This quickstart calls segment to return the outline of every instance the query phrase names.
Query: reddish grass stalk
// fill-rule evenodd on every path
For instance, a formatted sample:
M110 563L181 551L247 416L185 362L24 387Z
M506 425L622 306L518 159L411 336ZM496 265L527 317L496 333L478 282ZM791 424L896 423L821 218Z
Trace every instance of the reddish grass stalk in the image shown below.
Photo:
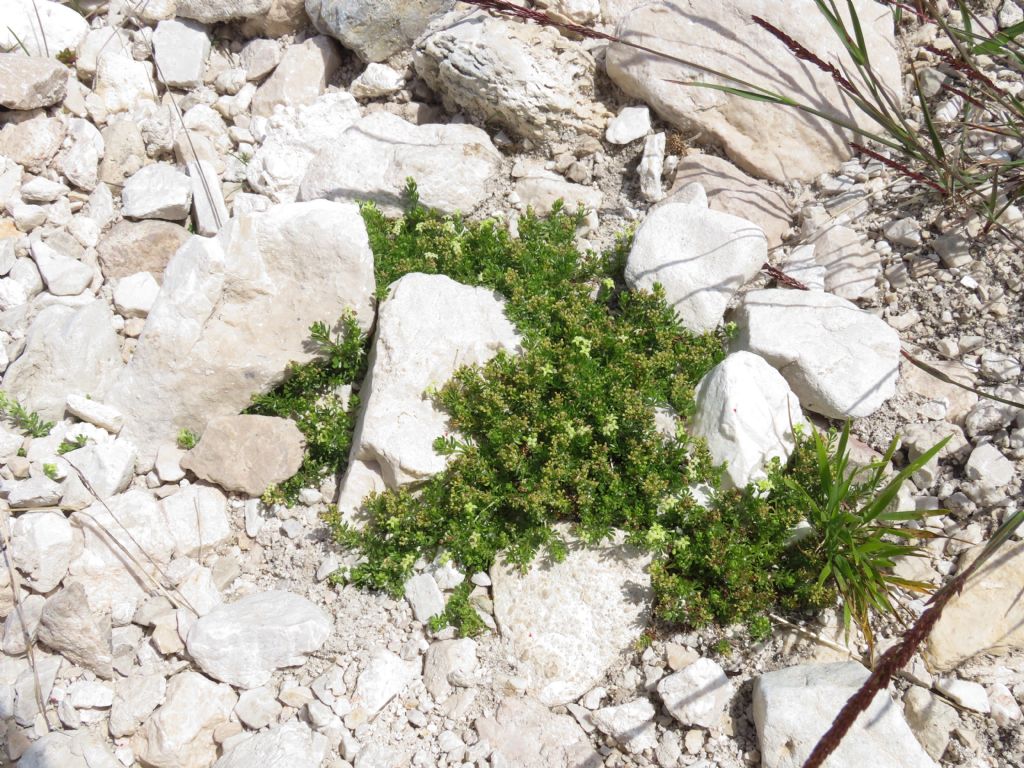
M544 12L521 7L505 0L461 0L467 4L479 7L507 17L516 18L546 26L558 27L591 39L600 39L612 42L621 42L618 38L582 25L560 21Z
M830 75L837 84L851 94L857 94L856 90L852 83L841 73L835 65L826 62L780 29L758 16L752 15L752 20L779 40L799 59L813 64L822 71Z
M910 178L926 185L937 191L944 197L948 197L949 193L939 184L918 172L914 171L904 164L893 160L860 144L855 142L851 142L851 147L859 152L868 156L901 173Z
M1004 91L983 73L971 64L955 56L949 51L937 49L933 44L929 44L924 47L928 51L939 57L949 66L953 69L963 74L969 79L973 80L992 90L1002 95L1006 95Z

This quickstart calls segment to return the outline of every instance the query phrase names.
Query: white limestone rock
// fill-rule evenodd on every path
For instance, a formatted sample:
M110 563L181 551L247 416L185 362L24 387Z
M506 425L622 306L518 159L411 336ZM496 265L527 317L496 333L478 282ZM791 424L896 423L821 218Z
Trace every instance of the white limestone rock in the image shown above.
M99 499L107 500L126 489L133 478L137 453L134 445L126 440L119 438L111 441L100 443L92 443L64 454L64 458L81 472Z
M374 652L358 678L352 702L357 707L361 707L369 718L375 717L394 697L398 695L421 674L419 658L413 661L405 661L395 654L385 649L379 649Z
M272 689L264 687L242 691L235 709L235 713L243 724L254 730L263 728L277 719L283 708Z
M648 135L645 141L642 158L637 168L642 196L650 202L658 202L665 197L661 179L664 168L664 160L666 148L666 135L662 132Z
M111 47L98 56L94 92L107 113L132 112L141 102L157 100L156 80L153 65L147 61L138 61L115 47Z
M68 69L57 60L26 56L21 51L13 53L0 53L0 106L14 110L28 110L51 106L60 102L64 97L67 89Z
M50 731L31 744L21 757L17 764L21 768L110 768L121 768L121 764L110 751L109 746L99 737L87 731L74 732Z
M46 600L40 618L38 633L39 642L64 656L68 661L85 668L104 679L113 678L110 617L106 615L94 616L86 590L80 583L73 582Z
M314 734L305 723L293 720L234 743L213 766L213 768L251 768L256 765L266 768L319 768L321 761L320 754L314 743Z
M595 212L600 208L603 196L599 189L570 182L558 174L541 168L529 168L526 174L517 180L514 190L519 197L524 208L531 207L538 215L545 216L551 212L555 201L561 200L566 211L574 213L581 204L587 212Z
M150 272L140 272L120 279L114 287L113 296L114 305L120 315L126 318L138 317L143 318L147 316L159 293L160 285Z
M0 28L0 50L13 52L19 56L23 55L22 44L26 47L30 57L46 57L55 58L58 53L65 49L75 50L87 33L89 26L85 18L71 7L57 2L34 2L30 0L0 0L0 19L4 20Z
M42 241L35 241L30 247L33 259L49 292L57 296L76 296L84 292L93 280L93 268L79 260L65 255Z
M192 195L192 220L197 234L205 236L215 236L229 219L219 174L214 164L206 160L190 160L186 164Z
M364 61L383 61L399 51L407 48L424 30L433 17L454 6L453 0L305 0L306 11L318 31L336 38L345 48L353 51Z
M173 221L183 220L189 213L192 197L192 192L189 177L168 163L153 163L142 168L127 179L122 192L122 212L127 219L161 219Z
M487 183L497 174L500 164L500 155L485 131L467 124L430 124L418 126L388 112L376 112L358 120L338 136L336 142L322 149L310 163L300 185L298 199L303 200L327 199L341 201L371 200L390 216L403 213L402 194L408 177L415 177L422 204L446 213L470 212L476 208L485 194ZM459 168L458 174L451 174L451 168Z
M676 672L661 679L658 684L657 690L670 714L682 725L714 728L718 726L724 715L733 693L732 686L721 667L711 659L701 658Z
M196 622L188 634L187 647L189 654L204 672L215 679L243 688L253 688L265 684L276 669L303 664L306 655L320 649L330 633L333 624L322 610L304 598L283 590L249 595L233 603L220 606Z
M63 662L60 656L46 654L37 649L35 653L35 669L27 664L14 681L14 697L13 720L23 727L31 727L40 713L38 702L40 696L44 702L48 701L56 679L61 669Z
M658 741L654 720L655 710L649 699L641 698L620 705L602 708L592 713L593 722L601 732L611 737L631 754L638 754L648 749L657 747Z
M515 766L519 768L594 768L602 764L602 759L593 748L586 733L570 715L555 715L546 706L529 697L516 696L502 699L494 715L477 718L475 725L481 739L493 747L492 764Z
M175 9L177 16L196 20L205 23L213 23L230 21L236 19L246 19L259 17L268 13L272 5L272 0L176 0Z
M651 210L636 232L625 270L625 279L630 288L649 290L658 282L664 287L667 301L676 311L684 328L697 332L712 330L720 323L729 301L740 287L755 276L767 258L767 242L763 231L751 222L697 205L667 202Z
M802 765L819 739L827 730L843 705L860 687L870 673L856 661L830 664L800 665L764 674L754 681L753 698L753 714L764 768L797 768ZM879 768L937 768L914 736L895 703L886 691L875 696L867 711L859 717L830 759L836 765L870 765Z
M411 577L404 584L405 597L411 607L415 620L425 624L432 617L443 612L445 605L444 598L433 576L427 573L422 573Z
M415 68L420 77L441 96L449 112L464 111L505 129L513 135L534 139L552 139L563 131L578 131L596 136L609 113L594 101L596 65L591 55L580 46L564 46L562 37L555 29L529 24L511 24L475 10L463 19L444 24L418 41L413 52Z
M183 671L168 682L164 702L132 740L132 749L143 764L155 768L207 768L216 760L217 748L214 738L214 730L228 719L238 698L230 686L216 683L193 671Z
M861 234L848 226L830 225L813 240L815 261L826 269L825 289L833 294L852 301L861 297L875 287L876 280L881 271L881 256Z
M335 44L330 38L318 36L290 46L285 51L278 65L271 75L259 88L252 100L252 114L260 116L270 116L278 106L303 106L313 103L325 90L329 77L340 65L341 59Z
M227 513L227 499L218 488L202 484L193 484L167 497L160 502L167 527L174 541L174 552L177 557L196 557L202 552L210 552L231 539L232 533Z
M528 683L528 692L548 707L573 702L600 682L609 667L631 646L650 613L652 596L647 568L650 556L623 544L621 534L613 542L594 547L580 545L570 539L569 553L563 562L553 564L534 562L525 575L501 560L491 568L494 615L503 638L507 638Z
M841 298L825 293L778 289L747 292L736 313L736 322L740 330L732 347L760 355L782 374L805 408L832 418L841 419L868 416L894 393L899 371L900 341L897 333L882 320Z
M807 424L798 400L783 377L763 359L751 353L741 351L733 353L707 373L699 382L695 390L696 410L691 420L690 431L694 436L705 438L715 463L727 463L725 480L734 487L743 488L750 482L765 477L764 468L771 458L780 457L784 463L795 446L794 427Z
M696 64L723 72L809 104L821 105L871 131L875 126L865 114L849 105L842 90L829 74L799 60L784 44L754 22L750 16L759 15L822 57L849 72L857 72L842 44L811 0L775 5L756 0L731 0L710 4L694 0L648 3L628 13L619 24L617 34L626 41L665 51L685 51L685 57ZM718 81L711 75L612 43L607 50L606 67L610 78L631 97L644 101L664 119L685 132L697 132L723 148L728 157L747 173L777 181L813 178L849 158L848 135L826 121L791 108L750 100L712 89L680 87L675 81L693 76ZM885 7L868 0L854 0L871 56L872 70L898 103L903 88L891 16ZM844 3L841 14L848 19Z
M59 503L61 496L61 486L46 476L38 476L7 484L8 495L7 500L8 504L15 509L30 509L55 506Z
M344 92L324 94L311 104L294 108L286 107L277 111L268 119L266 133L247 167L246 178L253 189L277 202L294 202L298 194L300 184L310 163L319 152L337 143L339 135L362 116L359 107L351 94Z
M66 575L69 564L81 543L75 539L71 526L63 514L59 512L29 512L14 518L10 527L10 552L13 563L21 573L27 585L38 592L47 593L56 587Z
M401 89L405 82L403 75L387 65L371 62L361 74L353 80L349 88L350 93L358 99L373 99L391 95Z
M211 47L210 40L206 28L200 24L190 20L169 19L159 22L152 36L154 55L159 74L166 85L175 88L192 89L202 84L204 71Z
M160 672L144 675L135 675L125 678L118 678L115 682L115 693L110 712L109 729L112 736L118 738L133 735L154 710L163 703L166 695L167 683L166 678Z
M424 663L424 684L436 703L444 702L454 691L453 686L465 686L472 682L472 677L478 665L476 642L469 638L435 641L426 651Z
M261 38L248 41L240 51L240 64L245 71L247 80L256 82L271 73L280 61L283 54L283 50L277 41Z
M134 439L142 454L152 456L161 442L172 441L183 427L201 434L211 419L244 410L254 394L268 391L284 377L289 361L309 361L308 328L313 322L340 316L346 310L353 311L362 330L367 330L373 317L373 258L357 206L317 201L278 206L265 213L234 218L216 238L193 237L177 252L165 270L161 292L151 310L133 358L105 399L124 413L127 421L121 433Z
M448 459L433 450L434 439L447 433L448 417L423 394L430 387L441 387L460 366L483 364L500 351L512 353L518 349L519 337L504 314L502 301L490 290L462 285L445 276L409 273L391 285L378 313L377 329L369 362L369 372L362 389L363 402L353 436L351 457L364 462L377 462L387 486L394 488L427 479L445 468Z
M133 489L107 500L107 506L97 503L72 515L72 523L82 528L84 536L84 549L69 565L69 580L82 583L93 609L102 612L114 610L131 614L138 602L146 596L156 574L149 557L162 566L169 562L175 542L166 533L166 524L156 499L144 491Z
M0 155L4 155L20 165L29 173L41 173L59 149L66 133L66 125L60 117L47 117L41 113L36 115L30 119L7 123L0 131ZM28 231L27 227L18 222L19 218L12 199L7 203L20 229ZM28 220L30 211L25 211L22 215ZM46 214L45 209L40 209L44 218Z
M99 427L115 435L119 432L123 425L124 417L118 410L96 400L75 394L69 394L66 403L66 411L82 421Z
M19 656L26 654L29 644L34 644L36 637L42 612L46 599L40 595L34 594L29 594L22 597L20 609L10 612L4 621L2 651L9 656Z

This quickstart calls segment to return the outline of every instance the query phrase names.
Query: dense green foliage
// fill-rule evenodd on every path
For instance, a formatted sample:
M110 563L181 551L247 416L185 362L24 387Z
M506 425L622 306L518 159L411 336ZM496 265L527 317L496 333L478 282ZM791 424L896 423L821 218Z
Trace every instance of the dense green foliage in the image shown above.
M286 379L273 392L255 397L248 413L293 419L305 437L306 453L299 471L292 477L263 494L268 502L294 504L301 488L317 487L327 474L343 470L346 464L358 401L356 396L345 397L345 387L361 380L364 372L366 340L353 314L346 314L338 321L339 331L332 336L331 331L324 322L314 323L310 330L312 343L320 355L307 364L291 363Z

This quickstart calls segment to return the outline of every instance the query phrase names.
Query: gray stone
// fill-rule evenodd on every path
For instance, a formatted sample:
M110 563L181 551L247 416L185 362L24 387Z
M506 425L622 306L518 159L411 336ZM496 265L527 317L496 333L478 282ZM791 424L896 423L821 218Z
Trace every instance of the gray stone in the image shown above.
M970 251L970 239L964 234L960 232L951 232L935 238L932 242L933 248L946 267L952 268L965 267L973 261Z
M4 378L4 389L29 409L39 412L45 418L60 419L63 415L67 394L74 393L103 399L107 387L122 367L120 344L112 323L112 316L105 301L96 300L78 309L56 305L47 307L40 311L27 333L25 351L8 368Z
M924 688L913 686L907 692L904 698L904 711L908 724L924 749L933 760L940 760L948 745L952 730L960 724L960 718L955 709L939 697L934 695Z
M305 0L306 12L318 30L337 39L345 47L353 51L364 61L381 61L406 48L424 31L432 17L454 6L453 0Z
M27 110L51 106L61 101L65 95L69 73L66 67L56 60L26 56L21 52L14 53L0 53L0 106L15 110Z
M222 605L197 621L188 634L187 648L189 653L204 672L215 679L243 688L253 688L265 684L276 669L302 664L306 655L320 649L333 627L329 617L319 608L300 596L282 591L251 594L231 604Z
M252 111L254 115L270 116L277 106L300 106L313 103L324 91L330 76L342 62L335 43L327 37L319 36L288 47L276 68L255 94L252 103Z
M652 209L636 232L626 265L625 278L628 286L650 291L657 282L664 287L667 302L675 309L683 327L696 332L712 330L720 323L729 301L742 285L755 276L767 258L767 243L764 233L751 222L698 205L669 202Z
M246 19L262 16L269 12L273 0L176 0L175 11L177 16L196 20L205 23L227 22L236 19Z
M121 765L110 751L108 746L97 736L86 731L74 733L51 731L32 744L17 763L20 768L78 768L120 768Z
M494 615L503 637L507 638L528 683L528 692L549 707L576 700L601 680L608 669L635 641L639 626L643 626L651 609L651 593L649 577L645 572L650 557L622 543L621 535L611 542L597 547L585 547L569 538L569 553L563 562L550 564L535 562L525 574L501 560L491 570ZM574 627L571 633L564 632L567 626Z
M750 16L758 14L822 57L853 73L858 71L826 20L811 0L775 6L752 0L729 0L709 5L698 0L646 4L626 15L618 25L618 34L623 40L668 52L679 52L695 65L720 71L799 101L821 107L870 131L876 127L869 117L848 104L845 94L830 74L799 60L784 44L754 22ZM662 118L686 132L701 132L704 139L723 148L727 156L746 172L778 181L812 178L849 158L848 134L826 121L790 107L749 100L717 90L680 86L676 81L693 77L734 85L692 67L641 54L634 49L612 43L607 50L606 67L610 78L631 97L647 102ZM898 102L901 92L901 73L889 10L866 0L853 2L872 58L872 71ZM848 19L844 3L841 15Z
M734 341L734 348L752 352L764 358L782 374L805 408L835 418L861 417L872 413L895 392L901 349L898 334L881 320L841 298L824 293L778 289L752 291L746 294L736 313L739 332Z
M161 443L173 440L183 427L202 434L211 419L239 412L250 404L252 395L271 390L285 375L289 361L306 362L314 355L308 344L308 327L314 322L338 317L347 309L353 311L361 329L368 329L373 315L373 260L362 219L356 206L321 201L277 206L268 212L233 219L215 239L195 237L180 249L166 270L160 295L151 310L133 358L105 399L124 413L127 421L121 433L134 439L143 455L152 456Z
M31 253L44 283L51 294L58 296L76 296L84 292L93 280L93 268L77 259L66 256L42 241L37 241L31 244Z
M81 448L69 452L64 455L64 460L73 465L84 477L93 493L100 499L107 500L126 489L134 476L136 448L129 442L121 438L101 443L91 443Z
M881 270L881 259L879 253L867 242L862 234L849 227L833 225L828 227L812 241L815 247L814 254L816 262L825 268L825 290L848 300L858 299L872 289Z
M443 612L445 604L444 598L434 578L429 574L418 574L409 578L404 585L405 597L411 607L415 620L420 622L425 623L432 617Z
M34 594L29 594L22 597L20 606L8 614L4 622L3 642L2 647L4 653L10 656L20 656L26 653L29 645L34 643L37 633L43 607L46 601L44 597Z
M437 641L426 650L424 665L424 685L437 703L443 702L454 692L453 685L466 685L477 668L476 642L468 638Z
M260 80L272 71L279 63L283 54L283 50L277 41L259 38L247 42L240 53L240 63L245 70L247 79L251 81Z
M55 506L59 503L61 496L61 486L46 476L38 476L9 484L7 502L13 509L30 509Z
M447 213L470 212L478 206L485 193L487 182L495 176L500 164L500 155L485 132L471 125L415 125L387 112L377 112L360 119L340 134L334 145L322 149L311 162L299 188L299 200L327 199L341 201L372 200L388 215L399 215L404 209L402 194L409 176L415 177L422 204ZM459 167L459 173L453 177L450 170Z

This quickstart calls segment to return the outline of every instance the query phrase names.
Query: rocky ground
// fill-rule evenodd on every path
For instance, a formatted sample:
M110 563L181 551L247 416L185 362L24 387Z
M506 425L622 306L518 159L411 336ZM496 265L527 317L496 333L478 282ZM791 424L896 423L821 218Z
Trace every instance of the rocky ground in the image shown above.
M349 557L333 548L320 517L330 501L354 517L368 491L416 482L445 467L431 446L445 422L421 392L519 340L494 295L441 277L407 276L377 308L372 255L356 202L370 199L397 216L406 177L415 176L425 205L505 221L511 230L528 206L545 213L558 198L587 209L580 247L606 248L626 225L637 227L625 279L634 288L660 283L688 329L736 322L735 352L709 378L692 425L742 486L791 443L790 419L852 418L862 461L900 435L897 467L952 434L945 451L903 487L902 504L937 511L929 557L899 564L900 575L936 583L958 570L999 522L1018 508L1024 456L1024 414L939 381L899 359L901 346L957 378L1021 402L1022 250L929 206L883 163L851 159L834 130L786 111L667 83L678 71L632 50L482 14L447 0L122 0L64 5L46 0L0 1L0 241L0 366L3 391L56 425L34 438L12 424L0 430L4 567L0 568L2 763L35 768L239 768L252 765L324 768L798 765L866 673L863 642L846 643L834 611L803 628L781 621L769 641L717 653L733 629L686 633L649 625L651 597L644 557L617 542L571 552L563 563L464 575L442 561L420 561L401 601L327 581ZM1024 766L1020 703L1024 703L1024 545L1018 539L949 609L927 645L844 743L832 766ZM809 1L768 10L749 0L644 5L634 0L547 0L550 11L653 46L680 45L699 63L838 104L835 82L801 63L747 19L759 12L827 57L838 49ZM263 505L262 490L294 473L302 456L302 434L284 419L240 415L254 393L275 385L290 360L305 359L309 325L348 311L377 337L348 474L302 492L299 506ZM920 50L936 29L906 26L897 42L886 8L858 0L879 74L897 92L913 56L934 84L947 76ZM426 621L465 578L475 585L472 600L491 631L473 640L430 630ZM772 288L759 268L767 258L812 290ZM1024 17L1018 0L991 7L991 26L1007 28ZM1019 141L976 147L978 153L1024 159ZM202 436L191 452L175 444L182 428ZM1015 72L991 72L1010 91L1024 88ZM1024 237L1020 210L1009 209L1004 223ZM882 650L901 628L879 626Z

